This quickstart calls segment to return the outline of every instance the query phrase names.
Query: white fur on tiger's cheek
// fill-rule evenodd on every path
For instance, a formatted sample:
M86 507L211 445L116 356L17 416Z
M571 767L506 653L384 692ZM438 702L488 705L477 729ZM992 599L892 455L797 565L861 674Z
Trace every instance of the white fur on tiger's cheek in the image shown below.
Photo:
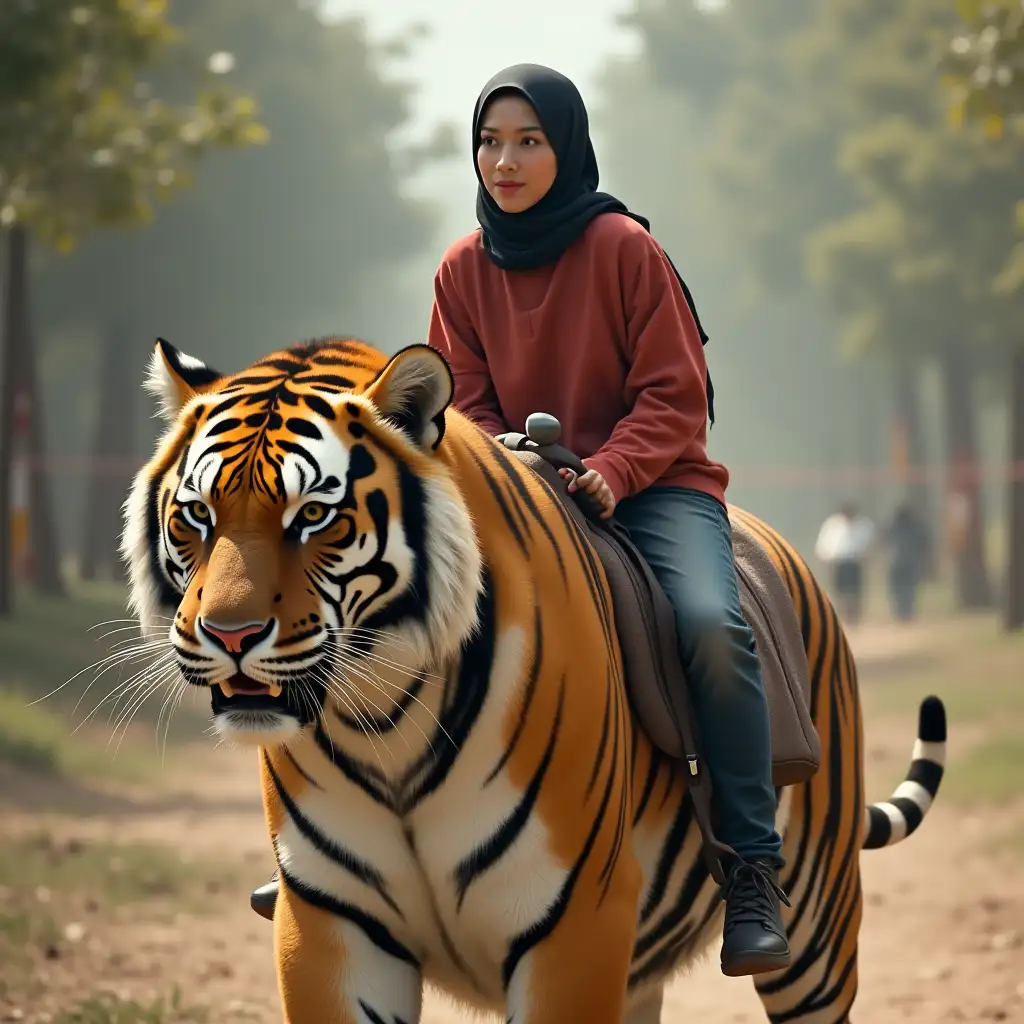
M423 478L423 484L426 518L425 554L427 559L430 601L426 623L427 641L438 660L443 661L455 654L468 639L477 623L477 603L482 586L482 559L473 522L464 502L450 480Z
M145 467L137 473L130 492L123 506L124 520L120 549L129 571L129 586L128 607L138 618L143 639L156 639L166 630L168 619L173 616L175 608L163 605L160 599L161 587L151 572L147 516L151 484Z

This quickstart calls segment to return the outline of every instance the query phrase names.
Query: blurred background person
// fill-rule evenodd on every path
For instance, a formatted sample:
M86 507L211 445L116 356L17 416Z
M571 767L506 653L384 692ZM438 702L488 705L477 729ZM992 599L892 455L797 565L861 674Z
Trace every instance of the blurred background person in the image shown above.
M911 621L916 615L918 590L921 582L925 578L930 559L931 544L927 524L909 501L903 501L898 505L886 527L883 538L887 553L887 581L891 612L895 620L903 622Z
M864 590L864 564L875 537L875 527L871 520L860 513L855 503L846 502L822 523L815 546L817 557L832 568L834 588L842 617L848 626L858 625L862 617Z

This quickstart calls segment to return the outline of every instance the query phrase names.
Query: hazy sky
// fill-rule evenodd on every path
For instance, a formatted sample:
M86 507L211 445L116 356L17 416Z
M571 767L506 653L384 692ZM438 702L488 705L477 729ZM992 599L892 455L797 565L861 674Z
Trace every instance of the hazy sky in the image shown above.
M506 5L464 0L330 0L326 5L331 12L363 15L373 38L387 37L415 22L426 22L432 27L431 37L418 43L416 55L401 67L402 77L411 76L421 87L415 119L426 126L447 119L466 129L466 159L424 179L420 186L439 191L446 208L444 233L449 236L472 229L475 186L468 141L469 122L475 100L483 84L498 70L513 63L530 62L553 66L574 80L591 107L597 101L590 88L594 74L609 56L636 52L634 37L615 23L617 13L632 8L632 0L522 0Z
M469 116L478 90L493 73L508 65L521 62L545 63L571 76L585 93L592 73L609 54L633 51L631 35L615 24L615 14L632 7L630 0L591 0L578 4L560 0L517 0L516 4L500 5L469 0L328 0L327 7L332 12L362 14L375 38L392 34L413 22L426 22L432 26L432 38L423 41L409 67L423 88L421 113L429 118Z

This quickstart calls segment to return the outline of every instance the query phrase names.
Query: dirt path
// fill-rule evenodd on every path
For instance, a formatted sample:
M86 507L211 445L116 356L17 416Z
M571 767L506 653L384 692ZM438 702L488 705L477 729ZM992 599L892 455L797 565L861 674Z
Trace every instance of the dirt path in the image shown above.
M259 806L253 755L217 750L197 756L194 772L173 793L148 803L111 798L91 805L83 794L69 801L66 793L22 777L0 777L0 814L12 833L45 825L58 834L122 842L140 839L167 841L210 864L234 869L239 880L216 903L216 912L199 918L170 910L158 919L130 907L107 913L102 907L64 909L82 929L81 938L55 959L38 965L48 994L8 1019L40 1022L66 999L101 986L142 999L179 985L189 1000L211 1006L211 1021L248 1021L265 1024L279 1021L268 927L247 909L248 889L268 875L272 864ZM1024 1021L1024 868L997 844L1000 836L1024 825L1024 806L967 816L940 801L919 833L902 846L862 856L867 900L856 1020L880 1024L913 1021L930 1024L947 1021ZM725 979L712 961L676 982L667 1001L663 1024L698 1021L761 1024L765 1019L749 982ZM883 725L869 740L873 760L905 762L915 725L909 720L899 731ZM867 633L858 640L860 660L903 653L906 637L872 640ZM469 1020L432 995L424 1016L425 1024L459 1024ZM0 1021L13 1011L0 994ZM32 812L42 806L55 808L50 816ZM872 786L873 799L888 795Z

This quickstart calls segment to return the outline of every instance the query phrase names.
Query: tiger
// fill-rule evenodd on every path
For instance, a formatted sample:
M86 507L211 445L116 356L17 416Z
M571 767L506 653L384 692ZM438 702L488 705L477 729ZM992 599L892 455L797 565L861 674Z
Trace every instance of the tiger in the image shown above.
M179 685L208 692L216 734L257 752L264 814L281 886L273 919L277 988L287 1024L416 1024L426 984L514 1024L657 1024L664 986L720 933L722 901L705 859L684 772L641 731L629 703L607 578L591 546L551 486L453 406L453 377L443 355L418 343L389 356L360 339L325 338L284 347L235 374L223 374L158 338L143 387L157 400L165 428L125 500L121 547L129 577L129 602L145 636L165 641L180 671ZM778 792L777 826L783 837L791 966L755 980L768 1020L824 1024L848 1021L857 988L858 934L863 913L858 850L899 842L918 827L937 793L945 756L945 717L937 697L924 701L910 772L889 802L864 806L862 714L852 651L828 598L794 548L755 515L733 507L729 514L755 532L786 582L802 627L812 683L811 712L821 743L821 768L809 781Z

